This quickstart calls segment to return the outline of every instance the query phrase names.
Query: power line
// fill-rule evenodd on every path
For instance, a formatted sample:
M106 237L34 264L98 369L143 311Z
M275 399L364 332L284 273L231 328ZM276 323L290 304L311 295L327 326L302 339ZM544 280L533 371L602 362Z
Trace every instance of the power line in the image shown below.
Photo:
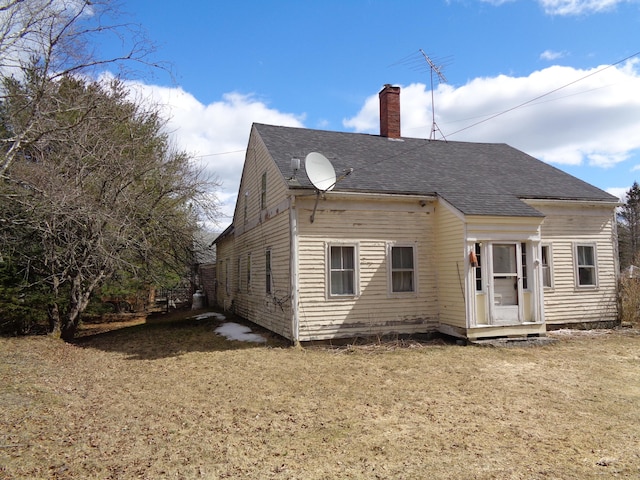
M197 155L192 158L200 158L212 156L217 156L245 152L246 150L247 149L242 149L240 150L231 151L223 152L213 153L198 155Z
M590 73L570 82L531 99L515 106L490 116L483 120L474 123L447 135L450 137L456 134L474 127L517 109L525 106L561 90L577 83L585 79L598 74L606 70L622 63L630 59L640 55L640 50L616 62L606 66L594 72Z
M620 64L630 59L640 55L640 51L635 53L600 69L554 89L518 105L493 115L483 120L476 122L453 133L446 135L449 137L456 134L493 119L499 116L530 104L578 82L602 72L603 71ZM407 148L394 154L373 162L374 165L382 162L391 160L394 158L399 157L424 147L421 144L414 147Z

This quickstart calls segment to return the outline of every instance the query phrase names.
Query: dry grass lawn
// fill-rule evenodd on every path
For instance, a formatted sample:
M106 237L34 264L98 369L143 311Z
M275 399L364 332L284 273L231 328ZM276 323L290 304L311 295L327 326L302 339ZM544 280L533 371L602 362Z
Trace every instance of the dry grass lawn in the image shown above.
M229 341L213 333L218 320L148 322L84 337L73 346L44 337L0 338L0 479L165 479L220 478L283 479L374 478L407 479L567 479L640 478L640 333L636 330L602 331L578 334L557 333L558 342L550 346L502 348L464 347L440 342L327 348L291 348L271 337L265 346Z

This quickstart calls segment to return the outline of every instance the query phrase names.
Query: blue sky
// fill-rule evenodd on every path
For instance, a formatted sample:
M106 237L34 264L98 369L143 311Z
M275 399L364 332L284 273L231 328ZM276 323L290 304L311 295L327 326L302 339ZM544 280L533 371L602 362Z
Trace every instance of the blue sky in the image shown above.
M168 127L177 145L197 156L223 182L218 195L226 215L232 215L251 122L379 134L377 94L386 82L401 86L402 136L429 138L432 129L430 71L420 49L440 67L447 81L433 83L437 126L448 140L507 143L616 195L623 194L640 175L640 55L640 2L636 0L434 0L426 1L340 0L204 1L130 0L123 5L131 21L141 24L158 47L153 58L169 63L172 75L160 71L133 84L148 98L161 104L170 118ZM228 217L221 220L222 228L232 220ZM118 47L104 44L105 51Z

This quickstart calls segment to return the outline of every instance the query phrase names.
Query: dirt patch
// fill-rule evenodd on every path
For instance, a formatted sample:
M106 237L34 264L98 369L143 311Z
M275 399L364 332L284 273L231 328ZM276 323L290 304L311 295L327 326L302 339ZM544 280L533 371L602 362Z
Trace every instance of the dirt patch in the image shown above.
M560 333L556 343L538 348L472 348L443 343L368 344L330 348L292 348L273 335L263 344L229 341L213 332L220 320L214 317L199 320L168 318L84 337L72 345L45 337L0 339L0 479L214 478L400 478L546 479L551 478L638 478L640 466L640 335L627 331L571 335Z

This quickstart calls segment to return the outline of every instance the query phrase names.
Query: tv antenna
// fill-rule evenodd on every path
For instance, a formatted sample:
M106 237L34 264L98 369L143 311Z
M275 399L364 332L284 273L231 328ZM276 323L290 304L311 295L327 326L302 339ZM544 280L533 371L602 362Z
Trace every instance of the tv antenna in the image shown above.
M427 54L421 49L419 51L423 56L429 66L430 70L430 82L432 102L431 106L432 112L432 126L430 134L429 140L436 140L436 132L439 132L443 139L446 141L446 138L438 126L435 119L434 87L434 72L436 73L438 80L442 83L446 83L447 81L442 71L442 66L437 66Z

